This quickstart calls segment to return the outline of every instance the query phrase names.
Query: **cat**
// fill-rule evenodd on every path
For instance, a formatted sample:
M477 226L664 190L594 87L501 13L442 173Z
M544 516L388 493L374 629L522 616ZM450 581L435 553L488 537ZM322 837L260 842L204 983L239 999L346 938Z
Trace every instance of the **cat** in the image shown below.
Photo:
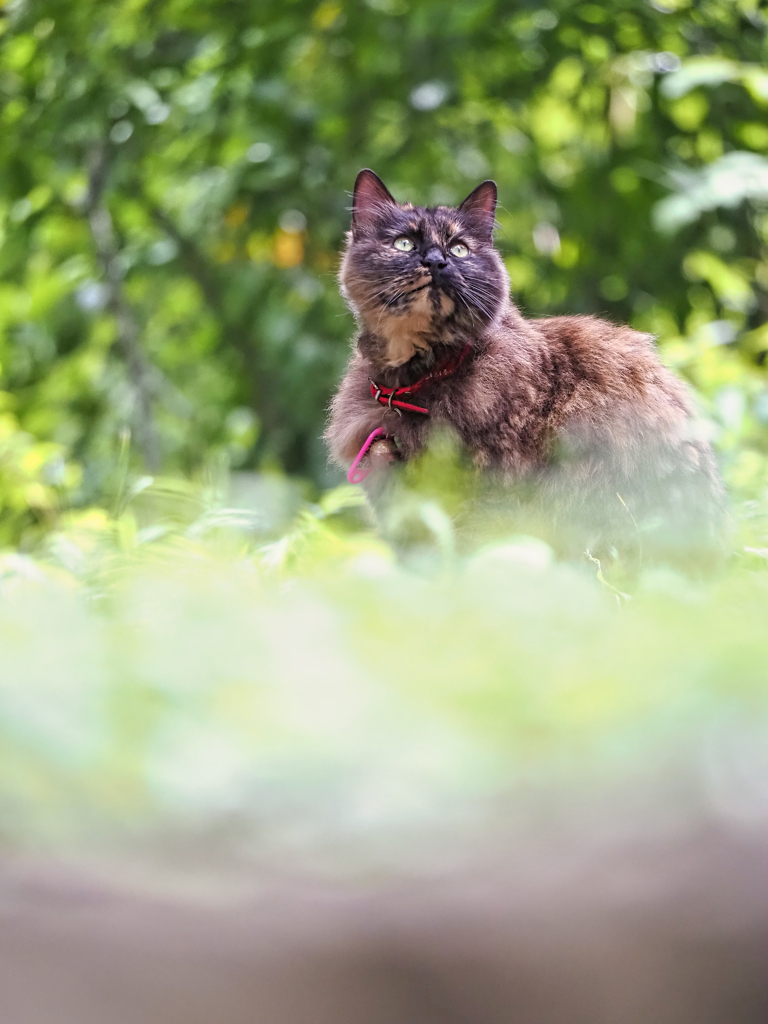
M639 546L653 533L659 543L688 549L721 547L726 516L723 486L711 447L701 431L686 387L657 357L652 336L586 314L526 320L510 297L510 284L504 263L492 240L498 191L493 180L480 183L459 206L426 208L397 202L375 172L365 169L356 177L351 222L339 274L340 288L360 327L352 356L332 404L325 436L333 461L359 479L374 498L382 493L382 483L425 450L435 426L449 427L482 479L516 495L535 492L537 514L576 544L614 553L632 537Z

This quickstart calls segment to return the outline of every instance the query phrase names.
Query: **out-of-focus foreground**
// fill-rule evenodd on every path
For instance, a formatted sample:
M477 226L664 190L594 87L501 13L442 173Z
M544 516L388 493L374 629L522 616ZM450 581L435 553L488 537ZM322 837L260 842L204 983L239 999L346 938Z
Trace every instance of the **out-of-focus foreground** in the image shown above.
M11 1024L315 1024L353 1022L761 1024L765 1020L768 822L768 391L766 379L768 136L765 14L750 0L517 4L453 0L267 3L14 0L0 17L0 398L0 1019ZM602 312L659 335L662 357L693 382L733 496L735 533L727 567L703 582L646 563L629 586L589 559L563 564L535 537L502 536L462 549L452 519L462 487L439 461L402 504L411 542L397 555L369 526L357 490L332 487L320 441L325 404L346 357L351 325L334 288L335 255L347 224L347 190L361 165L374 165L399 197L454 202L488 174L500 182L499 240L517 297L529 312Z
M697 584L667 569L646 569L628 597L617 592L593 563L559 564L541 540L511 536L459 558L449 517L434 499L413 497L408 512L424 526L423 540L400 563L360 518L359 494L351 487L329 492L319 505L300 503L278 477L252 480L252 510L216 507L210 496L153 484L131 498L117 519L86 512L49 540L46 557L4 556L0 622L3 863L0 869L0 1002L8 1019L63 1024L163 1022L484 1021L760 1022L764 1011L768 828L767 574L765 549L746 550L719 579ZM289 518L268 540L268 516Z

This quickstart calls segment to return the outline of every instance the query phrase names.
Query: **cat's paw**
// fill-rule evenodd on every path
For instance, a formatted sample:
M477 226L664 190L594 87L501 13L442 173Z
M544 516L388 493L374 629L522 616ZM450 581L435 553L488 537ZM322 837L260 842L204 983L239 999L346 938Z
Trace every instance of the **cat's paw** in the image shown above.
M385 467L389 463L399 460L399 453L392 440L388 439L379 439L373 443L368 451L367 456L370 466L372 470Z

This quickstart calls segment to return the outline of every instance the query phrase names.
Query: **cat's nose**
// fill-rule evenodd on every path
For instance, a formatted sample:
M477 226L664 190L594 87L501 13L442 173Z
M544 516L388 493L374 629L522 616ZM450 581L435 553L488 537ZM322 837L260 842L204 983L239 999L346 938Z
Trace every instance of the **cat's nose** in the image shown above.
M429 249L422 259L423 264L433 272L437 270L442 269L448 264L443 252L436 246Z

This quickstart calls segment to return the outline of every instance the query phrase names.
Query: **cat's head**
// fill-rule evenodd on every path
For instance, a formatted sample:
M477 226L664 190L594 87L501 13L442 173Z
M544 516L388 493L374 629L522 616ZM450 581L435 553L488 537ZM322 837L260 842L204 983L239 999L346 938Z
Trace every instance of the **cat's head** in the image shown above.
M419 352L427 352L437 344L460 344L479 339L488 325L498 317L508 302L509 281L503 263L491 240L497 196L496 183L485 180L456 208L442 206L427 208L397 203L379 177L372 170L362 170L356 179L352 209L352 223L340 272L341 289L361 325L378 340L380 350L376 354L384 366L401 366Z

